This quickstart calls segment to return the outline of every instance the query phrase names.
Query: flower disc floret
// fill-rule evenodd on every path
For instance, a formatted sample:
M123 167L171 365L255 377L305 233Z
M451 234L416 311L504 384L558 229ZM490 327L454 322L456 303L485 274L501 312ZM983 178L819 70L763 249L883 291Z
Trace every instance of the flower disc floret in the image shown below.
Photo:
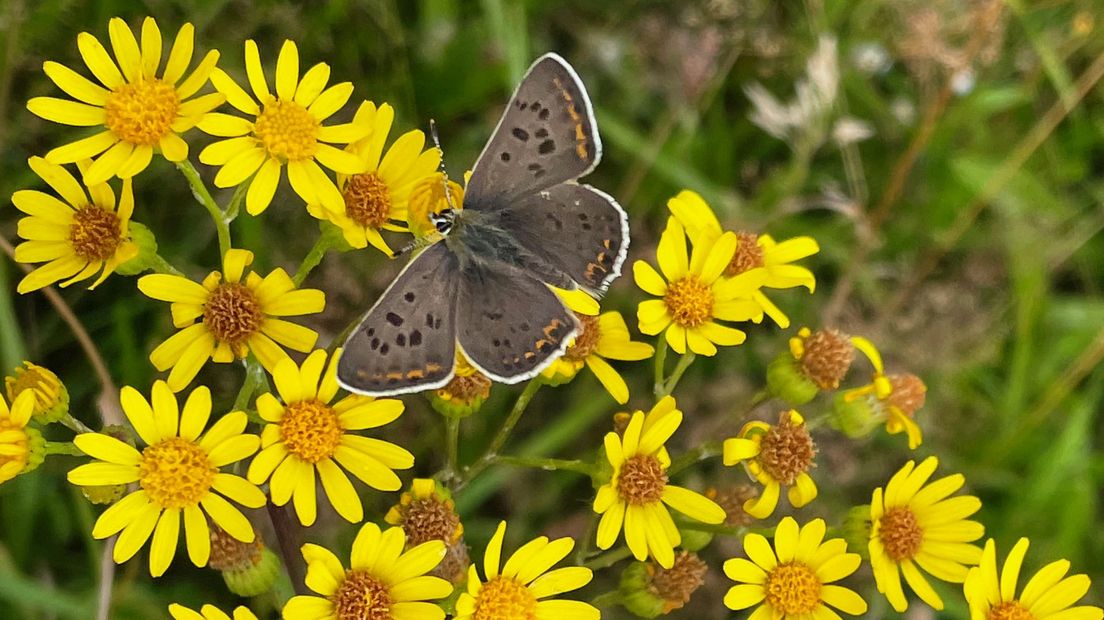
M387 586L380 580L366 570L349 570L337 591L332 597L338 620L392 620L390 609L392 602Z
M206 452L193 442L180 437L171 437L144 449L139 467L139 483L142 489L147 492L151 500L167 508L181 508L198 504L209 492L218 470L212 466Z
M105 103L106 127L123 141L137 145L150 146L158 145L163 137L171 131L172 125L178 114L180 103L180 98L174 86L156 78L125 84L119 87L109 94Z
M341 426L337 415L333 408L316 399L292 402L285 407L284 414L279 423L280 437L289 452L303 460L310 463L317 463L332 456L339 445L344 432Z

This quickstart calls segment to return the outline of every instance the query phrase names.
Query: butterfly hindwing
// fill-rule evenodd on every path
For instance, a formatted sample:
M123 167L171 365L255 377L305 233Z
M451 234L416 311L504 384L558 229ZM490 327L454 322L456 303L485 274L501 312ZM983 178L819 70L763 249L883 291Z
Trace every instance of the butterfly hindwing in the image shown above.
M455 325L457 290L460 273L457 258L443 242L428 247L409 263L366 315L346 341L338 366L338 382L349 391L377 396L432 389L443 386L451 379L454 370L456 338Z
M629 237L627 216L615 200L606 194L587 185L564 183L533 194L518 198L515 203L489 215L497 227L508 233L527 250L549 265L571 277L576 283L589 291L602 293L611 281L619 275L627 252Z
M515 383L534 376L561 355L578 330L578 322L574 315L545 284L520 271L501 264L473 262L464 268L460 280L457 319L457 333L461 349L472 364L493 380L505 383Z
M496 129L475 165L465 193L465 209L491 210L511 203L516 197L532 193L587 174L597 163L601 155L601 145L589 98L583 85L572 68L557 54L545 54L531 66L512 97Z

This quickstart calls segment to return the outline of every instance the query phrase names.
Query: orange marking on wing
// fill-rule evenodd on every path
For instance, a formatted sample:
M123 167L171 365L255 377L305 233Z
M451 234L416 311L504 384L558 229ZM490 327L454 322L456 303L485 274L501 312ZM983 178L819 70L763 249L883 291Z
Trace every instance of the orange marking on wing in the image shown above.
M569 92L563 86L558 78L553 78L555 84L567 104L567 109L568 113L575 125L576 153L579 158L584 161L588 161L587 145L588 141L582 119L574 104L573 98Z
M408 379L420 379L424 377L424 372L418 368L414 370L408 371L406 375Z
M426 367L426 371L432 374L435 374L443 370L443 368L440 364L434 363L428 363Z

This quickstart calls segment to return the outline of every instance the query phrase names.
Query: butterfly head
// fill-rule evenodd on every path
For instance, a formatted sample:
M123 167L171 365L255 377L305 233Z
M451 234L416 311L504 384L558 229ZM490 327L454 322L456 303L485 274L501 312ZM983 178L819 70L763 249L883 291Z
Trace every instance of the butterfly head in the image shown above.
M450 207L437 212L430 212L430 218L438 232L443 235L447 235L452 230L456 216L456 211Z

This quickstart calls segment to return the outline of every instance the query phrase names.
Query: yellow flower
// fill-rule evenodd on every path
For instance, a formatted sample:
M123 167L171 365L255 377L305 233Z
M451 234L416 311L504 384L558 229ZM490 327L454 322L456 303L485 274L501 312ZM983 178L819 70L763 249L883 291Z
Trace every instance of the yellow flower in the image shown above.
M623 528L626 543L636 559L642 561L650 556L666 569L674 563L674 548L681 543L681 536L668 511L667 505L695 520L710 524L718 524L724 521L726 514L720 506L698 493L668 483L667 469L671 463L663 446L681 424L683 413L676 408L675 400L670 396L662 398L647 416L641 411L634 412L622 437L615 432L607 433L604 439L606 456L613 469L611 481L599 488L593 504L594 511L602 515L597 534L597 546L603 550L612 547Z
M654 335L666 330L666 340L673 350L682 355L688 349L695 353L711 356L717 352L717 345L728 346L741 344L747 337L743 331L720 324L715 320L740 321L761 319L762 309L750 298L762 282L763 270L754 269L733 278L720 278L736 250L737 236L730 232L720 235L714 243L695 244L689 260L683 226L672 216L662 234L657 250L657 257L662 276L650 265L641 259L634 263L634 277L638 286L646 292L663 299L641 301L637 313L640 329L644 334Z
M45 424L55 422L69 413L69 394L65 386L53 371L25 360L23 366L15 368L14 374L5 377L5 387L9 401L13 401L23 391L33 392L35 399L33 415L38 422Z
M176 392L189 384L207 360L224 363L243 358L252 350L263 367L271 373L279 361L289 357L279 345L301 352L311 351L317 339L317 332L277 317L298 316L320 312L325 304L324 292L314 289L297 289L285 270L278 268L263 278L255 272L244 273L254 258L251 251L232 248L225 254L222 272L212 272L200 284L180 276L164 274L150 274L139 279L137 288L153 299L170 302L174 326L182 329L159 346L150 354L150 360L159 371L171 370L167 383Z
M234 538L249 543L256 537L248 519L222 496L253 509L265 505L266 497L258 488L241 477L220 470L255 453L259 444L258 436L243 434L249 420L244 412L234 411L218 419L204 435L212 410L210 389L200 386L190 393L181 411L176 396L164 381L155 381L150 402L129 385L121 390L121 405L134 430L146 445L141 451L104 433L81 433L73 439L77 448L98 461L73 468L67 478L75 486L137 484L140 488L110 507L97 519L91 535L101 540L121 532L112 553L116 564L129 560L152 535L149 564L152 576L161 576L174 559L182 520L190 560L197 566L205 566L211 553L208 518Z
M334 352L327 367L325 350L313 351L299 368L289 357L278 362L273 373L273 380L283 404L271 393L262 394L256 401L258 413L268 423L261 433L262 449L250 465L247 476L252 483L261 484L270 480L271 499L275 505L284 505L291 499L303 525L312 525L316 517L316 473L329 500L339 514L350 522L360 522L363 518L363 507L357 494L342 467L373 488L388 491L398 490L402 484L392 469L409 469L414 464L414 456L399 446L374 438L363 437L349 432L383 426L399 417L404 408L403 402L395 399L376 399L353 394L331 404L339 389L336 374L341 348Z
M737 437L726 439L723 445L723 457L725 466L732 466L743 461L748 474L764 486L763 495L747 500L743 509L754 518L763 519L771 515L777 506L782 486L788 487L787 496L792 506L798 508L805 506L817 496L817 486L807 471L814 466L815 446L802 417L795 409L780 413L778 424L772 426L759 420L746 423Z
M778 242L768 235L761 235L743 231L735 233L739 240L736 250L724 271L724 277L733 277L756 268L762 268L765 272L761 287L781 289L805 286L812 293L815 288L815 278L810 270L790 263L820 252L819 247L813 238L804 236ZM715 214L700 195L689 190L684 190L668 201L669 210L685 228L694 245L712 243L723 234L723 230ZM784 330L790 326L789 318L758 289L752 296L761 309Z
M314 217L330 221L341 228L346 241L355 248L363 248L370 244L391 257L392 251L381 235L380 230L409 231L406 223L413 191L428 179L435 179L443 185L443 179L437 172L441 155L435 147L424 150L425 136L421 130L412 130L399 137L385 153L384 146L392 125L394 110L389 104L382 104L378 110L372 102L362 102L352 124L372 128L368 137L350 144L345 151L361 163L357 173L344 174L341 170L337 176L337 186L341 193L342 203L335 208L317 201L308 201L308 210ZM451 196L458 206L463 196L462 191ZM452 183L450 191L459 187Z
M872 523L869 546L870 561L879 592L883 592L896 611L903 612L909 607L901 583L902 574L915 594L936 610L943 610L942 600L924 577L922 570L945 582L962 583L966 578L969 566L978 564L982 556L981 549L970 543L984 535L984 528L980 523L966 519L981 508L981 500L972 496L948 497L964 485L966 479L959 473L926 484L939 463L933 455L917 466L911 460L895 474L885 487L874 489L870 514Z
M371 620L440 620L444 618L444 610L428 600L445 598L454 590L448 581L425 574L438 565L445 552L445 544L438 540L426 542L403 553L405 538L402 528L392 527L383 532L373 523L365 523L352 544L350 568L346 570L336 556L328 550L312 543L304 545L302 550L307 566L306 585L320 596L302 595L293 597L282 610L285 620L348 620L353 618Z
M78 37L78 47L86 65L102 86L91 81L65 66L50 60L43 64L44 71L60 89L78 101L46 97L35 97L26 104L31 112L53 122L82 127L102 126L103 131L52 150L45 157L58 165L96 157L92 165L83 171L85 184L102 184L114 176L127 179L143 171L148 165L156 148L168 161L177 162L187 159L188 145L179 135L195 126L203 116L226 100L222 94L214 93L192 98L207 82L219 58L217 50L209 51L188 77L182 79L192 59L194 28L190 23L184 24L178 32L161 75L157 78L162 52L161 32L152 16L144 19L141 30L141 46L125 22L117 17L109 21L110 42L118 65L97 38L84 31Z
M455 620L513 619L552 620L596 620L601 617L599 610L590 604L580 601L558 599L542 600L552 596L579 589L591 581L593 572L588 568L572 566L548 570L568 556L575 543L569 536L550 541L544 536L533 539L514 552L504 563L500 563L506 522L502 520L487 546L484 556L484 569L485 581L481 580L475 565L470 566L467 590L457 599Z
M473 367L461 351L457 349L455 357L455 370L453 378L444 386L433 391L428 394L431 406L438 412L449 417L465 417L476 413L490 395L492 381Z
M650 344L632 341L626 324L620 313L611 310L596 317L576 312L581 328L579 333L565 351L564 355L555 361L541 373L545 378L556 384L570 380L585 366L589 368L615 400L621 404L627 403L629 396L628 386L619 373L605 359L635 361L646 359L654 354L654 349Z
M773 549L765 537L756 533L746 534L742 545L749 559L735 558L725 561L724 572L729 578L739 583L728 590L723 603L732 610L741 610L760 605L748 620L782 620L804 618L839 618L831 606L853 616L867 613L867 604L855 591L832 583L855 573L862 561L858 554L846 552L847 544L841 537L824 541L826 526L822 519L815 519L799 529L797 522L791 517L785 517L776 528Z
M173 603L169 607L170 616L175 620L257 620L257 616L248 608L244 606L240 606L234 609L232 617L214 606L209 604L203 606L199 612L194 611L181 605Z
M1016 592L1021 566L1029 545L1028 538L1021 538L1010 552L998 579L995 541L991 538L985 544L980 565L970 569L964 583L965 596L970 607L971 620L1099 620L1104 617L1104 610L1095 606L1070 607L1086 594L1092 582L1084 573L1066 577L1071 564L1066 560L1058 560L1042 568L1030 579L1017 599Z
M269 90L256 43L252 39L245 42L245 66L253 97L219 68L210 75L212 83L234 108L255 118L251 120L223 113L210 113L198 124L201 130L215 136L229 138L210 144L199 156L201 163L221 167L215 178L215 185L221 188L236 186L254 176L246 196L247 212L258 215L270 205L285 164L292 189L308 204L319 203L334 212L342 208L341 192L318 164L340 173L353 174L363 171L363 163L352 154L330 145L348 143L363 137L370 128L356 123L329 125L321 124L345 105L354 90L351 82L342 82L326 89L331 68L325 63L317 63L300 78L298 53L295 43L289 40L284 42L277 61L274 94Z
M13 399L10 410L5 398L0 397L0 483L13 479L28 467L32 443L36 440L41 443L41 436L36 429L26 428L33 412L35 399L33 392L28 391Z
M851 338L852 344L869 359L875 370L871 383L866 386L846 391L842 397L845 402L851 402L864 397L873 396L870 409L876 417L885 421L886 429L889 434L907 433L909 449L916 449L922 442L922 431L913 419L916 411L923 406L925 399L926 387L917 376L909 374L885 375L883 362L880 354L871 341L857 336Z
M444 181L445 175L441 171L422 178L414 183L409 195L407 207L406 224L410 232L416 237L423 237L436 232L436 227L431 218L431 214L435 214L449 208L459 210L463 208L464 188L458 183L449 179L447 194Z
M66 169L39 157L31 157L28 162L33 171L55 190L62 201L49 194L35 190L19 190L12 195L12 203L27 216L18 221L18 235L26 240L15 249L15 260L22 263L46 263L24 277L17 289L21 294L33 291L63 280L62 287L99 275L90 288L94 288L120 265L138 254L138 246L130 240L129 225L134 206L131 180L124 179L117 209L114 192L106 183L87 185L88 193Z

